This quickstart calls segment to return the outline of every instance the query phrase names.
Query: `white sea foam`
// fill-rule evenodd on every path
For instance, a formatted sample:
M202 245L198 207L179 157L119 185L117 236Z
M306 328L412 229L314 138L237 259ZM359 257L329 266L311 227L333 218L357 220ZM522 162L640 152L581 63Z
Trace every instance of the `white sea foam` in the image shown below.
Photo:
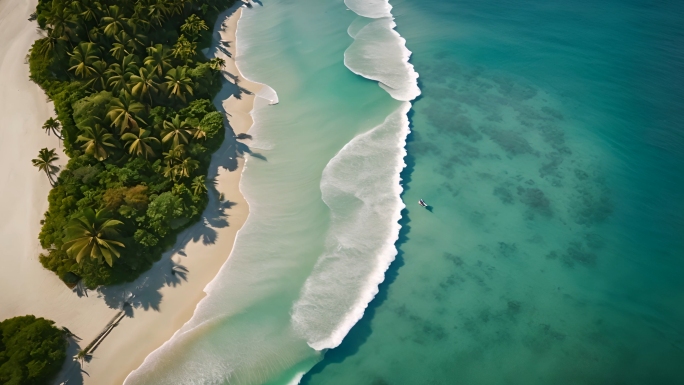
M390 5L388 0L345 0L344 3L354 12L361 16L369 18L376 18L391 17L392 6Z
M273 88L265 84L255 81L248 77L245 68L241 68L240 52L248 47L249 47L250 37L244 34L239 27L244 20L255 16L242 11L236 27L236 41L240 42L235 48L235 63L236 67L243 77L251 82L261 85L261 89L256 93L255 108L261 107L264 101L271 105L279 103L278 94Z
M361 17L356 17L349 26L347 30L348 35L353 38L355 38L358 33L367 25L372 21L374 20Z
M421 94L417 82L418 74L409 60L412 53L405 46L405 40L394 29L396 24L392 18L380 18L370 22L358 31L349 29L350 36L355 40L345 52L344 57L344 63L351 71L366 78L378 81L380 86L388 92L393 98L403 101L411 101Z
M379 55L354 57L354 50L345 56L345 64L355 73L377 81L394 98L405 102L381 124L347 143L325 167L320 184L323 202L330 208L331 220L325 251L319 258L301 290L299 280L292 293L300 293L290 312L282 314L290 323L274 317L273 308L283 304L282 298L271 299L275 290L282 290L278 280L294 261L280 256L279 250L293 247L285 236L256 243L264 233L275 232L274 224L257 218L264 218L276 203L255 200L256 188L241 180L240 189L250 205L250 215L236 239L232 254L217 276L205 289L207 295L198 305L192 318L165 344L146 358L145 363L129 377L127 383L161 384L166 383L206 384L211 383L251 384L264 382L285 369L300 365L302 357L311 357L311 348L319 351L337 346L363 314L368 304L376 294L385 272L397 254L395 244L400 230L401 194L400 173L404 166L405 138L409 131L407 113L412 106L407 102L420 94L416 82L417 75L408 61L410 54L394 27L388 1L361 2L348 0L347 5L360 15L380 19L356 25L354 49L363 54L375 47L382 49ZM278 103L278 94L265 85L258 94L253 113L255 124L250 131L259 144L260 112L258 106ZM240 51L250 42L250 36L239 27L237 63L241 68ZM302 378L298 372L291 383ZM242 18L254 17L243 11ZM249 157L244 170L250 167Z
M323 200L331 210L331 225L324 254L320 257L305 284L300 297L293 307L293 327L307 339L308 345L317 350L336 347L352 327L362 316L367 305L377 293L379 284L384 280L384 274L398 252L394 245L398 237L400 213L404 205L401 199L400 171L404 168L405 139L409 131L409 121L406 115L412 105L406 102L397 110L388 116L383 123L369 131L356 137L341 149L324 169L320 185Z
M278 96L275 90L269 86L262 83L262 87L256 94L257 97L262 98L268 101L270 105L276 104L280 103L279 102Z
M404 168L405 142L410 127L407 114L411 107L410 102L421 93L417 83L418 75L409 61L411 53L405 46L405 40L394 29L396 25L391 14L392 7L387 0L344 0L347 6L361 16L377 20L356 19L348 28L348 34L355 40L345 52L344 63L352 72L375 81L395 99L405 102L380 125L356 137L341 149L324 169L321 181L322 198L331 211L331 223L326 242L326 248L304 285L300 297L293 306L292 317L294 329L307 340L309 346L317 350L331 349L339 345L352 327L362 318L366 308L375 295L387 269L397 254L395 245L400 229L399 221L404 204L401 199L400 171Z
M243 67L240 52L249 47L251 39L248 34L243 33L243 29L239 28L241 22L250 23L250 18L255 17L256 13L242 12L238 20L236 30L236 41L240 42L235 46L235 64L242 77L251 82L262 86L256 93L253 108L250 112L253 120L253 124L249 131L253 137L250 148L264 150L273 149L274 143L266 142L260 138L261 126L256 116L260 109L268 105L274 105L279 103L278 93L273 88L266 84L254 80L247 76L245 70L248 69ZM247 163L245 163L245 168L247 167Z

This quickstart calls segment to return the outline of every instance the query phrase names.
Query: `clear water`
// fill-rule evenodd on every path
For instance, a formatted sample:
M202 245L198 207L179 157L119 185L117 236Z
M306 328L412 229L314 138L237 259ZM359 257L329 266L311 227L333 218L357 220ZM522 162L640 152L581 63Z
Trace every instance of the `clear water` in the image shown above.
M393 264L377 297L340 347L332 350L304 379L302 384L684 384L684 92L684 8L681 3L619 0L589 1L423 1L391 1L398 28L414 55L411 60L420 76L421 97L413 106L403 200L407 203L397 261ZM432 213L420 208L415 202L421 197L434 207Z
M129 384L289 384L417 384L684 384L684 123L684 3L619 0L588 1L530 0L413 0L371 1L269 0L244 13L239 32L240 66L249 78L270 85L281 103L255 110L254 142L241 185L251 212L230 259L209 288L192 320L127 379ZM404 151L408 102L420 93L408 114L412 130ZM430 211L417 206L419 197L431 204ZM390 11L401 36L391 30ZM420 78L406 62L408 52Z
M247 78L267 85L276 91L279 103L273 106L258 98L251 133L253 138L240 187L250 206L250 216L239 233L231 257L205 291L208 295L198 306L191 320L126 379L126 384L250 384L295 382L321 358L321 351L339 345L346 333L361 317L395 255L402 207L400 178L409 128L409 101L419 93L402 39L392 29L391 19L362 19L340 2L301 1L296 4L275 0L244 10L238 28L238 64Z

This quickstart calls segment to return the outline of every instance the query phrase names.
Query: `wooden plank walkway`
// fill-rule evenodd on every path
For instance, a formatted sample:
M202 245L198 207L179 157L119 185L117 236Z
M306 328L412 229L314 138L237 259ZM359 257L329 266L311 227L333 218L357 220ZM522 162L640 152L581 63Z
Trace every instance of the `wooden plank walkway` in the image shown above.
M82 351L84 351L84 355L86 356L90 354L96 350L100 343L104 340L126 315L125 310L130 305L126 302L123 307L123 310L119 311L107 324L98 336L85 347Z

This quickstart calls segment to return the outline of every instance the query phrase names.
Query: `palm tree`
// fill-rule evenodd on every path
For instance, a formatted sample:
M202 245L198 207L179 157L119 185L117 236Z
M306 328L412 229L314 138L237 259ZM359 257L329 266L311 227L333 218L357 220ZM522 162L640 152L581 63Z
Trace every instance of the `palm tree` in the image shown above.
M195 170L199 167L199 162L189 157L186 157L181 160L181 162L175 166L177 168L176 175L180 177L179 179L183 177L190 177Z
M53 32L52 28L47 27L47 36L40 40L40 44L35 45L37 48L40 55L46 58L58 47L63 46L64 42L68 41L68 38L63 36L59 36Z
M163 153L164 157L165 166L163 175L167 178L172 178L175 182L179 177L179 171L180 171L178 167L182 162L185 156L185 150L183 145L180 145L171 149L167 152Z
M70 13L74 15L76 25L77 35L81 34L77 32L87 32L89 28L88 27L88 21L96 19L94 14L95 10L92 6L92 4L87 4L83 1L79 0L80 1L66 1L63 6L68 9ZM82 31L78 31L79 29Z
M65 40L69 40L74 37L74 31L73 29L76 25L76 16L69 9L59 2L53 1L50 9L46 14L46 25L51 27L49 32L57 37Z
M83 349L80 349L74 357L76 359L83 365L83 361L87 359L88 354L87 350Z
M188 144L188 138L192 133L193 128L188 123L186 120L181 121L179 115L177 115L169 121L164 121L162 133L162 142L165 143L171 142L171 148L175 148L182 144Z
M110 219L107 211L103 210L94 211L92 208L85 208L81 216L71 219L66 228L65 233L67 241L63 244L63 248L71 258L75 258L78 264L85 256L95 259L101 263L103 258L111 268L113 265L113 257L121 257L118 248L125 248L124 244L118 241L119 233L115 228L123 223L121 221Z
M129 19L127 23L130 30L135 35L138 30L142 30L146 34L149 30L151 26L151 23L147 15L148 11L142 2L137 1L133 8L133 13ZM142 33L140 36L144 36Z
M112 56L118 60L122 60L120 59L125 55L129 54L129 53L126 49L126 47L122 44L117 42L112 44L112 47L109 52Z
M86 84L87 87L91 87L95 90L105 90L107 85L109 73L107 64L104 60L100 60L93 63L91 67L92 69L91 73L90 78Z
M111 121L113 126L117 127L119 135L131 130L135 130L139 127L138 122L142 120L135 116L145 111L145 106L141 103L136 101L130 97L128 93L124 93L121 97L113 101L109 109L107 116Z
M114 38L116 42L112 44L113 48L109 51L112 55L112 56L118 60L122 60L124 56L128 55L133 53L135 46L130 35L129 35L124 31L120 31Z
M101 161L109 157L109 149L117 147L114 140L114 136L98 124L93 127L87 127L83 130L83 134L78 136L77 141L80 142L84 142L82 148L88 156L89 154L100 161Z
M206 139L206 131L204 131L201 127L197 127L192 129L192 138L196 140L202 140Z
M95 1L85 0L81 0L72 2L72 5L80 12L79 15L86 21L90 21L98 19L99 15L102 11L102 5Z
M122 63L121 66L126 72L133 73L137 72L138 69L140 65L139 60L137 56L133 54L129 54L122 59Z
M182 161L185 151L183 144L178 146L173 148L168 151L163 153L164 159L165 164L170 167Z
M149 39L147 35L140 33L136 33L142 24L142 28L145 29L145 24L142 20L138 20L131 18L133 19L129 19L129 23L136 23L132 25L128 25L131 27L131 39L129 43L129 47L135 51L140 54L145 53L146 47L149 43Z
M181 31L189 36L194 42L198 38L202 31L205 31L209 29L204 20L203 20L194 14L187 18L185 22L181 27Z
M44 171L48 177L51 185L54 186L54 182L52 174L58 170L58 168L52 164L60 158L56 155L56 149L49 150L46 148L39 150L38 157L32 160L33 165L39 169L39 171Z
M177 173L178 175L178 170L176 165L166 165L163 170L163 176L168 179L169 178L173 180L173 181L177 181L179 179Z
M50 133L54 133L59 139L62 139L61 132L61 126L59 121L51 117L46 121L42 127L43 130L45 130L46 134L50 135Z
M215 57L210 60L209 63L210 68L216 71L218 71L222 70L225 66L225 60L221 58Z
M127 133L122 136L122 140L128 141L125 146L130 154L140 157L141 156L147 159L150 156L154 157L156 155L153 150L151 145L155 143L159 145L159 140L151 135L151 130L140 129L137 135L132 133Z
M190 62L192 58L196 55L197 43L193 41L188 40L185 35L181 35L173 47L172 52L174 56L183 60L186 64Z
M124 14L117 5L113 5L108 8L108 16L106 16L101 19L101 23L104 27L104 33L108 36L113 36L117 34L120 30L123 30L125 24L128 19L124 17Z
M131 93L131 90L129 86L129 81L132 74L138 72L138 64L135 55L131 55L124 56L121 64L116 63L111 65L107 74L109 78L108 82L114 93L118 95L123 92L126 93Z
M154 4L150 4L147 16L152 24L155 24L160 27L164 22L166 20L170 10L168 4L163 0L156 0Z
M102 33L100 29L96 27L93 27L88 31L87 36L90 42L96 43L100 46L104 46L109 43L107 43L107 41L106 36Z
M191 78L187 74L187 68L185 67L172 68L165 77L167 81L164 83L167 89L169 96L180 100L186 103L186 94L193 95L193 83Z
M170 52L167 48L160 44L156 44L156 45L147 49L148 55L144 61L144 65L151 67L153 71L156 71L158 76L162 77L164 73L167 69L171 67L170 56Z
M153 103L152 94L159 91L158 77L150 68L140 67L137 75L131 75L130 82L132 85L131 90L133 95L139 98L139 100L147 96L149 99L151 106Z
M185 177L190 177L195 170L199 167L199 162L189 157L178 160L176 164L171 165L167 165L164 169L164 173L163 175L167 178L171 178L177 182Z
M107 71L108 83L114 93L118 94L122 92L130 92L128 85L131 73L127 71L123 68L117 63L113 63Z
M193 194L197 196L203 193L207 192L206 179L204 175L199 175L201 176L196 176L193 180L191 186L193 190Z
M76 75L82 78L89 78L95 70L92 65L95 61L99 60L99 51L97 46L93 43L82 42L75 48L73 53L71 55L70 64L73 66L68 69L70 70L74 70Z
M185 7L186 0L171 0L170 2L169 0L171 11L174 14L181 14L183 11Z

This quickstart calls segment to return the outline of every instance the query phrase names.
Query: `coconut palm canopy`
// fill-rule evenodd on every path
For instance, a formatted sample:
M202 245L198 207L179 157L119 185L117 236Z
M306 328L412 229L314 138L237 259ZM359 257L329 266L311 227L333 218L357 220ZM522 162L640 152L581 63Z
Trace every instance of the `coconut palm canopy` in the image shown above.
M38 157L32 160L33 165L41 171L45 172L51 184L55 184L52 175L58 168L52 164L60 158L56 154L56 150L54 149L49 150L46 148L44 148L39 151Z
M109 155L112 148L116 148L116 144L114 140L114 136L98 124L93 127L86 127L83 132L76 140L83 143L82 147L86 154L91 156L101 161L108 158Z
M42 127L42 128L49 136L51 132L52 133L59 138L62 139L61 132L61 125L59 121L58 120L51 117L46 121Z
M123 140L127 141L125 147L128 148L129 153L136 156L147 158L156 156L156 155L151 145L159 144L159 140L151 135L151 130L140 129L137 134L127 133L122 136Z
M54 179L56 152L44 148L32 164L47 175L54 187L39 239L47 251L40 259L45 267L55 272L68 284L82 279L88 287L132 280L152 265L181 229L171 224L189 223L200 218L208 199L202 177L206 176L212 154L218 149L225 135L224 119L211 102L220 89L223 61L205 57L201 50L211 41L211 28L219 13L230 6L234 0L78 0L50 0L38 2L35 18L44 36L33 45L29 58L31 78L43 88L53 102L59 119L48 120L42 129L61 138L63 151L70 157L56 184Z
M103 259L111 267L113 264L113 259L120 256L119 248L125 248L124 244L118 241L119 234L116 228L122 224L122 222L111 218L109 213L104 210L99 210L95 211L90 208L85 208L80 216L72 219L69 223L65 231L65 236L67 240L63 245L63 249L79 263L85 257L89 257L95 259L100 263Z

